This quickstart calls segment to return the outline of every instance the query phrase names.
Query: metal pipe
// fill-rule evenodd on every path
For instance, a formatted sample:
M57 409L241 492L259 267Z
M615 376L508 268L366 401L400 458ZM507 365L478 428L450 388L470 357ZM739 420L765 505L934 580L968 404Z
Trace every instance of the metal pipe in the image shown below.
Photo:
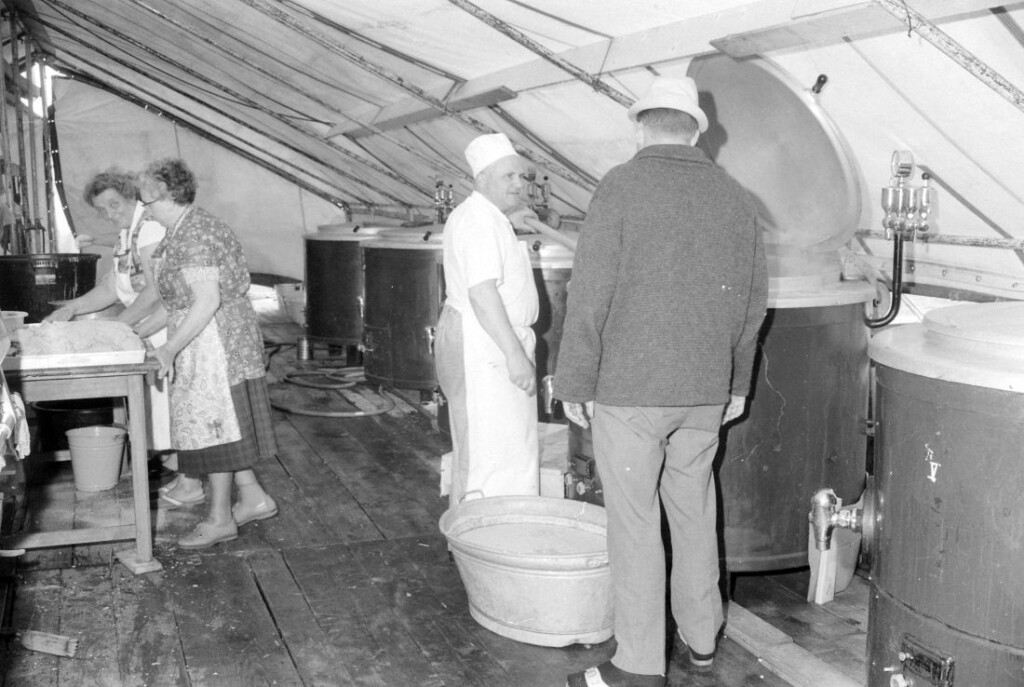
M32 105L34 98L30 92L29 97L28 119L30 152L31 202L32 213L34 220L34 226L42 228L40 220L41 215L39 203L39 186L36 141L37 137L35 109ZM27 44L27 59L30 88L32 84L32 75L36 67L35 60L35 51L31 40ZM49 245L45 237L45 230L44 228L43 252L49 252ZM40 78L43 79L42 68L40 64Z
M522 221L530 228L541 234L549 237L561 244L567 247L575 253L577 244L576 240L561 232L550 227L545 223L528 216Z
M839 508L837 496L831 488L821 488L811 497L811 509L808 515L808 520L811 524L816 548L819 552L830 550L833 531L837 527L860 531L864 530L864 510L852 508ZM865 499L872 498L873 495L865 493Z
M591 75L555 54L510 25L467 0L448 0L453 4L505 35L534 53L558 67L592 88L597 92L608 97L628 109L635 101L603 81L598 77Z
M0 50L0 154L4 158L0 162L0 183L4 197L4 203L12 220L9 236L10 244L6 247L13 255L21 252L16 230L17 223L14 219L12 185L10 181L10 149L8 136L7 97L7 62ZM10 25L9 13L5 12L1 15L4 20L2 24ZM0 25L0 36L2 36L2 25Z
M886 315L878 319L865 318L865 323L872 328L880 328L892 322L899 312L902 296L904 239L900 230L895 230L894 235L894 242L892 276L891 295L890 306Z
M10 24L11 30L10 38L12 55L11 74L14 90L14 96L15 120L19 166L18 172L19 188L19 200L18 204L21 214L23 236L26 244L30 244L29 237L27 215L27 165L24 135L25 126L23 112L21 89L22 80L20 76L20 48L21 40L18 35L17 11L12 11ZM33 252L30 245L27 252Z
M994 248L1018 251L1024 250L1024 239L995 238L945 234L929 234L916 235L914 242L948 245ZM862 229L855 232L856 237L887 240L886 231Z
M40 68L43 121L42 122L42 140L45 192L46 214L46 227L48 243L51 249L56 253L56 236L54 212L54 200L53 195L54 179L51 154L52 148L50 134L50 118L52 117L50 85L45 72L47 62L44 58L40 63Z

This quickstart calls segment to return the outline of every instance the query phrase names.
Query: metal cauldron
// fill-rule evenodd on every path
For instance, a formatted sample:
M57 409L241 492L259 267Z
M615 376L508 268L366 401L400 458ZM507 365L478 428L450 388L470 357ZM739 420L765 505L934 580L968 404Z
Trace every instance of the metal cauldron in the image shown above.
M330 344L356 345L363 342L364 273L361 246L365 242L376 238L381 228L354 223L320 225L317 232L305 235L305 260L306 328L308 338Z
M894 684L949 685L1024 685L1024 577L1021 573L1022 555L1024 472L1020 466L1024 437L1024 303L993 303L952 306L928 312L923 323L890 328L873 337L869 352L876 365L878 425L875 442L875 509L868 630L868 684L872 687Z
M0 256L0 308L7 310L20 310L28 313L26 323L37 323L55 310L54 301L68 300L82 295L94 288L96 281L96 264L101 256L89 253L74 254L54 253L50 254L33 254Z
M365 295L364 326L364 369L367 380L373 383L405 389L433 390L438 386L434 365L433 352L434 334L445 292L443 268L442 225L432 225L423 227L381 230L376 239L362 243Z
M538 234L520 235L519 240L526 244L530 257L539 300L539 317L533 326L536 336L536 367L538 387L545 376L554 374L561 340L566 310L569 282L571 278L574 253L563 245L547 237Z

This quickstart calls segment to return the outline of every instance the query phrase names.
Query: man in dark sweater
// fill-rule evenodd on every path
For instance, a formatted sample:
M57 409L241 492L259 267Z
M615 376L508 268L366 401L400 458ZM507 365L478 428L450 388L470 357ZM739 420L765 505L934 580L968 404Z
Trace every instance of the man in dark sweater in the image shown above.
M596 190L583 226L574 265L554 390L570 420L584 427L593 422L593 443L607 508L609 558L613 585L617 650L609 662L569 676L568 687L662 687L665 683L665 606L666 558L661 536L660 504L665 507L671 534L673 566L670 588L672 612L693 665L710 668L723 620L716 531L716 500L712 469L721 425L743 414L750 387L757 337L767 306L767 271L755 208L747 193L693 144L708 125L692 79L659 78L627 114L636 122L639 151L633 159L609 171Z

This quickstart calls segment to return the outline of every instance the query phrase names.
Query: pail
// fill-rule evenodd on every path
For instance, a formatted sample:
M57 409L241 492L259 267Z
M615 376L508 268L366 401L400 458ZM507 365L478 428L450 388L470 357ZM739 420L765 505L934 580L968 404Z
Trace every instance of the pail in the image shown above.
M440 531L446 536L465 587L472 617L487 629L519 641L542 646L560 647L578 643L599 643L613 636L613 603L606 537L606 516L603 508L582 502L535 496L503 496L466 501L446 511L440 519Z
M45 452L68 450L66 430L94 425L108 425L113 423L113 398L95 398L41 402L34 402L30 404L36 416L36 427L38 451Z
M8 333L13 332L23 326L28 313L24 311L11 311L5 310L0 312L0 319L2 319L4 327Z
M126 431L123 427L113 426L90 426L67 430L67 435L76 489L89 492L101 491L113 488L118 482L125 443Z

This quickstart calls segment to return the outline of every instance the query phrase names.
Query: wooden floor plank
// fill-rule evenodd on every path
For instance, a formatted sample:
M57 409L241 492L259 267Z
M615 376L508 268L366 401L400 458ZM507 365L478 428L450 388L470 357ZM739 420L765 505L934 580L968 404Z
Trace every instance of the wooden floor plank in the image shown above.
M339 542L378 539L383 536L345 484L333 470L329 469L323 458L310 446L291 421L292 417L285 417L276 424L279 445L281 449L279 460L295 486L296 494L282 494L279 498L290 510L303 505L302 516L322 525L325 531L321 539L295 539L306 545L325 545ZM331 419L320 419L321 423L336 421Z
M246 556L264 598L292 658L304 686L309 687L344 687L357 684L346 668L342 653L331 644L327 635L318 624L313 612L294 579L281 554L276 551L262 551Z
M277 685L300 685L301 681L257 586L251 569L244 559L234 555L183 554L167 566L165 580L169 587L190 684L196 687L231 685L258 687Z
M115 602L111 582L111 566L94 566L82 568L69 568L64 570L61 579L61 613L60 634L78 639L78 648L74 660L61 660L59 666L59 686L64 687L108 687L114 678L114 684L123 683L118 661L119 648L115 628Z
M62 574L59 569L48 568L22 572L16 588L11 627L14 631L31 630L54 633L60 633L61 578ZM3 652L3 686L16 687L20 685L30 685L34 687L53 687L57 685L59 665L67 659L23 649L15 639L3 640L6 646Z
M285 559L295 579L314 614L318 625L324 630L333 645L341 655L348 672L361 687L386 687L403 684L405 677L392 667L370 630L370 623L356 602L354 591L367 585L364 571L352 555L348 545L335 545L327 547L291 549L284 551Z
M178 635L178 631L168 587L163 582L163 575L134 575L122 566L114 566L112 570L114 612L116 621L115 628L118 644L118 667L125 684L140 684L149 687L175 687L188 684L185 663Z

